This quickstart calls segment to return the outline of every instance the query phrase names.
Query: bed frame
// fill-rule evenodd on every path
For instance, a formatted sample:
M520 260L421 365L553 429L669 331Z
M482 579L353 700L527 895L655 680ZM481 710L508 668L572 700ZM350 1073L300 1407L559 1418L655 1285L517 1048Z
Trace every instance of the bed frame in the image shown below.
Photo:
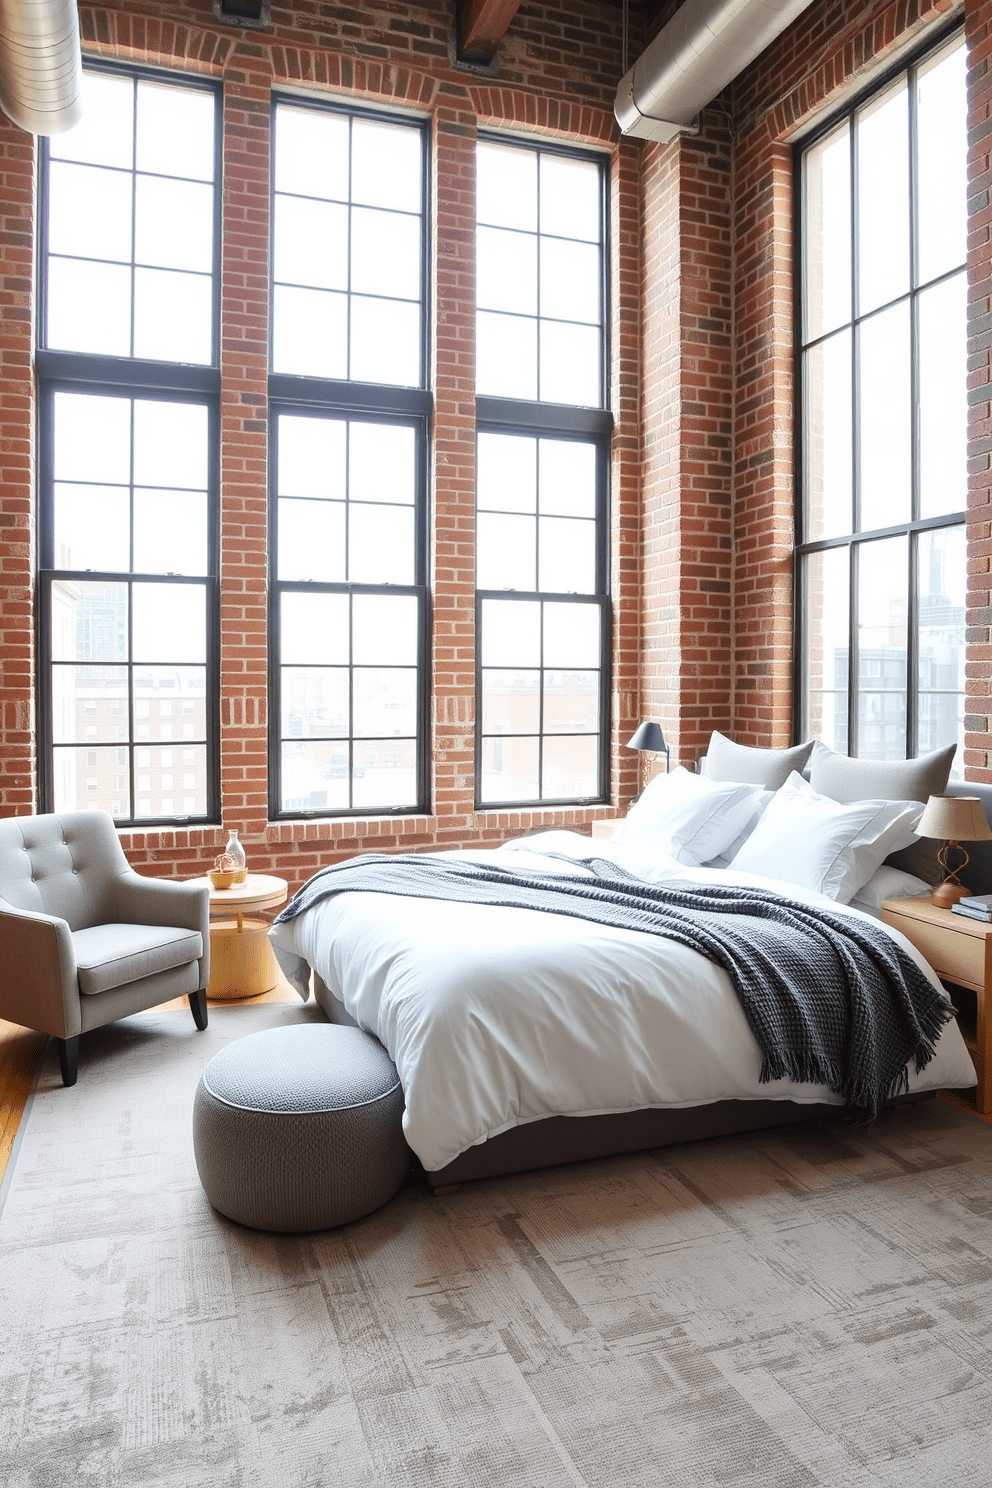
M552 1117L520 1125L467 1150L440 1170L424 1172L427 1181L436 1193L454 1191L462 1182L571 1162L691 1142L712 1137L842 1118L842 1108L828 1103L799 1104L791 1101L727 1100L700 1106L674 1109L648 1109L594 1117ZM992 846L992 842L971 844L971 858L965 877L973 893L992 892ZM314 989L317 1002L332 1022L358 1026L314 971ZM979 796L987 819L992 825L992 786L952 781L947 794ZM899 1097L888 1105L915 1104L933 1098L933 1091Z

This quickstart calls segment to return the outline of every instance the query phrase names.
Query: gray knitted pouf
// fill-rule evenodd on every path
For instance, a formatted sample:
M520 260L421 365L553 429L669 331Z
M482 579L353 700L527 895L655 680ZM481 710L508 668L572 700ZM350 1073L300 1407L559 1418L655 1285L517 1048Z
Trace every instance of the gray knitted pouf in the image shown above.
M235 1041L210 1060L200 1080L193 1111L194 1153L202 1187L214 1208L239 1223L265 1231L302 1232L330 1228L366 1215L387 1201L402 1183L410 1155L402 1132L403 1094L395 1068L381 1044L359 1029L329 1025L270 1029Z

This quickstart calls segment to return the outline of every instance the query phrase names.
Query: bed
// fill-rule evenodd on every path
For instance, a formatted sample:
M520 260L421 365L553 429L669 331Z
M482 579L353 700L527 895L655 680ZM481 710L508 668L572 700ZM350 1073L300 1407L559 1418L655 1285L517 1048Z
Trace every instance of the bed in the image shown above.
M396 1064L406 1093L406 1137L434 1189L501 1173L838 1115L840 1100L824 1087L782 1079L762 1084L760 1052L725 971L696 951L655 935L532 909L347 891L273 927L271 937L279 959L305 992L312 981L317 1000L332 1022L356 1023L381 1041ZM505 844L497 850L442 855L480 864L496 862L551 874L584 874L590 857L607 856L654 879L770 890L858 921L874 915L869 900L843 905L828 894L740 866L739 832L731 866L712 853L706 863L687 863L683 844L673 857L671 833L645 868L643 842L602 844L569 832L552 832ZM932 1059L919 1074L911 1067L903 1099L920 1100L940 1089L974 1086L974 1067L954 1021L942 1030ZM925 961L894 931L886 930L938 986ZM766 805L784 792L746 781ZM719 801L722 836L728 833L725 790ZM903 818L890 811L889 848Z

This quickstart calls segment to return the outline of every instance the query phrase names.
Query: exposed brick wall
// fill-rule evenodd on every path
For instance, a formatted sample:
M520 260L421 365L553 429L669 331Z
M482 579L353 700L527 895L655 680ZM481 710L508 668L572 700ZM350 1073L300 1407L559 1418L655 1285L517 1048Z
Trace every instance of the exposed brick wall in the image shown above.
M448 7L389 0L370 6L274 5L272 31L243 31L218 25L207 0L178 0L166 6L80 8L84 50L93 55L174 67L220 78L224 85L224 217L221 382L221 785L224 827L238 827L253 869L283 873L296 886L322 863L354 851L493 842L534 827L588 822L604 808L474 812L474 142L478 126L501 126L609 149L614 231L611 391L617 422L613 448L614 740L629 737L638 718L639 530L639 147L619 142L611 105L620 65L620 9L595 3L524 5L500 51L498 75L492 79L455 69L448 58L453 14ZM269 106L273 86L414 108L430 118L433 146L434 393L432 523L433 634L432 815L278 823L267 822L267 347ZM17 309L5 326L3 574L17 612L4 611L2 814L33 810L32 557L31 216L34 142L2 120L0 136L5 182L4 295ZM225 840L220 828L123 832L130 860L145 871L186 874L201 870ZM615 798L628 801L636 789L636 757L614 750Z

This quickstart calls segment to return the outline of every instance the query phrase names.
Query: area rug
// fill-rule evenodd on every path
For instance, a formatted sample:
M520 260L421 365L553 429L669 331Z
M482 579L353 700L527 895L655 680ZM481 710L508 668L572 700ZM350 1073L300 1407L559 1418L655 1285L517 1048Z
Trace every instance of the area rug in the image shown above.
M885 1114L868 1138L834 1125L709 1142L473 1184L441 1199L410 1186L371 1218L308 1238L252 1233L216 1215L198 1185L190 1137L191 1101L202 1066L229 1039L286 1021L320 1020L316 1008L288 1005L217 1009L203 1035L179 1012L144 1014L88 1038L76 1088L63 1090L53 1056L42 1071L0 1220L0 1481L8 1488L337 1488L676 1488L861 1488L988 1483L992 1398L992 1131L940 1101Z

